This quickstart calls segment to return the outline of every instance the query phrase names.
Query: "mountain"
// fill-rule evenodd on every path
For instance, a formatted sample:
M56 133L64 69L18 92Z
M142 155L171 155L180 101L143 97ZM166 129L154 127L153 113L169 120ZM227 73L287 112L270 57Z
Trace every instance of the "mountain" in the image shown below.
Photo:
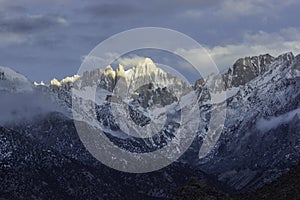
M80 84L80 88L85 87L90 87L96 85L111 92L114 90L117 92L122 89L122 87L126 87L127 92L131 94L135 92L139 87L149 84L153 84L153 87L157 88L158 87L162 88L167 87L170 89L174 90L174 93L178 93L184 88L188 87L187 83L186 83L177 77L170 74L157 67L150 58L146 58L143 62L138 63L137 65L125 70L123 66L119 64L115 71L111 66L107 66L103 71L98 69L93 70L90 72L85 72L78 82Z
M228 99L216 106L226 105L227 114L223 131L213 151L206 158L199 160L195 163L198 167L209 174L214 174L222 182L238 190L250 188L257 188L273 180L288 170L290 166L296 163L299 159L299 130L300 84L299 73L300 55L294 57L290 52L273 59L271 63L267 65L268 70L264 73L255 77L237 88L233 87L234 79L228 78L225 82L229 83L226 90ZM235 64L235 69L241 68L244 64L240 61ZM206 131L205 126L200 131L204 136ZM233 74L239 74L237 72L229 70ZM199 144L203 138L200 136ZM223 76L227 78L228 73ZM208 107L205 103L203 106Z
M84 72L82 77L78 78L75 82L61 83L60 86L52 84L45 89L53 93L57 100L73 111L77 121L83 121L106 132L113 141L123 147L128 147L133 150L139 152L143 152L152 151L161 147L166 144L166 141L173 137L173 133L178 125L177 121L179 116L170 112L177 112L180 103L180 99L193 91L192 87L180 79L164 71L156 66L151 59L147 58L142 62L127 70L120 64L114 72L111 66L106 67L103 71L96 69L90 72ZM92 117L91 111L95 106L96 118ZM150 137L157 134L156 138ZM143 135L144 138L136 137ZM168 106L167 110L162 108ZM130 135L126 134L130 131Z
M28 79L24 76L17 72L9 68L5 67L0 67L0 96L1 94L0 103L0 108L1 112L0 119L0 125L11 124L17 124L24 121L29 121L39 115L43 115L53 111L58 111L63 112L63 111L56 102L50 100L50 94L44 93L39 92L33 83Z
M295 56L290 52L274 58L268 54L238 59L226 73L201 78L193 86L157 67L150 58L128 69L120 65L114 70L110 65L103 70L97 69L85 72L80 76L75 75L60 81L53 79L50 84L33 84L22 76L5 68L4 75L0 73L0 85L4 94L18 92L23 103L15 102L7 109L7 113L14 113L17 105L24 107L31 102L41 108L45 105L49 108L41 112L34 112L30 120L20 120L1 123L1 152L6 152L1 155L0 163L2 176L0 187L0 197L11 199L21 196L28 198L51 198L53 194L57 199L68 198L92 198L96 196L100 199L165 199L193 177L207 184L209 194L211 187L216 188L211 192L223 198L226 192L237 192L252 190L274 181L300 160L300 101L300 55ZM78 136L74 119L89 127L98 127L117 146L124 150L138 154L156 151L165 147L169 142L176 141L179 137L191 139L191 131L197 130L196 137L186 152L177 160L167 167L155 172L140 174L119 172L100 163L88 152ZM222 131L208 135L210 129L208 125L213 112L226 107L226 117ZM190 102L196 102L197 112L184 123L180 122L185 110L192 110ZM204 143L211 150L205 157L199 157L199 150ZM170 151L169 158L175 158L178 152ZM180 134L176 132L184 125L187 129ZM189 130L188 124L198 125L195 129ZM24 85L30 85L31 89L21 89ZM39 98L33 94L39 94L46 98ZM91 108L96 111L91 116ZM218 96L226 96L225 100ZM78 193L84 189L84 194ZM25 93L29 97L24 99ZM214 124L221 127L223 124ZM16 95L10 96L15 99Z
M1 91L18 92L23 92L32 91L33 89L33 84L24 76L7 67L1 67L0 65L0 93Z
M55 79L49 84L34 84L34 93L41 93L61 107L66 108L66 112L54 110L50 111L46 114L37 114L29 121L25 120L15 121L1 125L1 152L5 152L1 158L1 172L0 197L6 199L27 198L60 199L80 199L84 198L93 199L164 199L192 177L196 177L200 179L212 179L196 168L183 163L176 162L161 170L150 173L140 174L133 174L117 171L102 164L89 153L83 145L77 133L74 122L69 113L72 107L72 90L81 89L86 90L91 89L96 83L98 88L102 92L107 88L104 99L97 99L101 102L106 99L111 103L119 94L114 94L106 87L112 79L120 76L120 72L116 77L111 76L113 72L95 70L84 74L81 78L74 76L61 81ZM177 98L172 92L172 88L166 88L167 84L173 84L172 79L162 86L149 83L145 90L141 87L131 91L129 97L132 101L132 113L139 111L133 107L144 108L156 105L165 105L174 103ZM108 114L109 108L103 104L99 111L99 122L115 124ZM149 79L158 75L162 78L172 76L160 70L155 66L150 66L153 73L149 76L145 73L144 79ZM82 98L84 104L92 101L88 98ZM132 119L139 120L139 115L134 115ZM148 64L139 67L149 68ZM33 94L32 99L37 98ZM90 123L87 119L84 123ZM109 129L113 127L108 124ZM129 141L125 147L130 145ZM179 172L183 176L178 176Z
M229 69L225 76L228 76L227 77L226 83L227 87L233 86L231 87L237 87L241 85L244 85L256 77L263 74L270 69L270 67L269 69L270 64L274 62L275 58L268 54L263 55L250 57L247 57L239 59L234 63L233 67ZM288 54L285 56L289 57L289 56L293 57L292 55Z

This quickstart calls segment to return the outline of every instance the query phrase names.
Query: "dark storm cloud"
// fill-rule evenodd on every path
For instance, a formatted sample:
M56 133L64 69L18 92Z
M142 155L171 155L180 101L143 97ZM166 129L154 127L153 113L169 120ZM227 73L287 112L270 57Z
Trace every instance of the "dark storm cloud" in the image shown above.
M53 16L39 15L24 15L22 16L7 17L2 17L0 20L0 32L5 33L5 32L12 33L20 34L25 33L33 33L49 29L50 28L68 25L65 19L60 17Z

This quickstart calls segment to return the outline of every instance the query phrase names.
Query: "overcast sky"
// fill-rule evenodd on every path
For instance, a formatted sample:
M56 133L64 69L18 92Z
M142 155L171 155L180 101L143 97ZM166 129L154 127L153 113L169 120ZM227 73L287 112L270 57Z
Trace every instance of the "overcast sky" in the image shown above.
M246 1L230 0L223 1L213 0L209 1L203 0L174 0L170 1L158 0L147 1L143 0L124 0L120 1L112 0L83 1L77 0L14 0L0 0L0 65L10 67L22 73L34 81L48 81L55 77L59 79L76 73L81 63L81 59L86 55L100 42L112 35L131 28L150 26L170 28L184 33L193 38L205 47L209 52L218 66L222 69L228 67L239 57L269 53L275 56L291 50L295 54L300 53L300 29L299 16L300 4L298 0L260 0ZM187 49L184 53L188 56L196 58L201 62L201 54L195 49Z

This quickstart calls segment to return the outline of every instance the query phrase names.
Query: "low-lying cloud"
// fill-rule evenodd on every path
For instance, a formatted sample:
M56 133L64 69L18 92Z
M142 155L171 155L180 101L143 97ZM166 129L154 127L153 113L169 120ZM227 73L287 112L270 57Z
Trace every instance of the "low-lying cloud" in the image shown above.
M26 122L31 120L41 115L44 115L50 112L63 112L62 108L55 104L45 95L40 92L36 92L18 93L1 93L0 104L0 125L2 125L17 122Z

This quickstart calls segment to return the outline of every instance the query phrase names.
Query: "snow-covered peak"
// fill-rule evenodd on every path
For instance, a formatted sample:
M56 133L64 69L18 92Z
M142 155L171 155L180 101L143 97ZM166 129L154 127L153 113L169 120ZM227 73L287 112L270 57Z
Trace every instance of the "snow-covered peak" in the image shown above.
M119 64L116 70L116 76L119 77L124 77L125 76L125 72L124 67L120 64Z
M155 87L161 87L159 88L167 87L171 89L178 97L181 92L182 92L183 88L184 88L188 87L186 83L182 80L180 78L176 77L156 66L154 62L149 58L145 58L145 60L130 68L124 72L126 82L128 86L129 93L134 92L134 91L142 86L146 85L151 84Z
M17 92L22 92L33 91L33 85L30 80L29 80L24 76L7 67L1 67L0 65L0 91Z
M61 85L60 81L59 81L55 78L50 81L50 85L52 85L60 87Z
M116 74L112 67L110 66L112 65L108 65L105 69L103 73L105 77L106 76L112 76L110 77L115 78Z
M68 76L60 81L58 79L54 78L50 81L50 85L57 86L59 87L63 85L63 84L72 83L73 83L81 77L78 75L74 75L70 77ZM37 84L40 85L45 85L43 84Z
M126 92L126 94L135 94L137 89L144 87L148 85L152 85L154 90L158 88L163 88L167 87L171 91L175 93L178 98L184 89L190 88L190 85L179 78L161 69L155 65L153 61L149 58L145 58L143 61L138 63L133 66L126 66L126 71L123 65L119 64L115 70L109 65L103 71L96 69L90 72L84 72L82 77L80 77L77 85L75 84L76 88L98 87L107 90L111 92ZM58 80L52 80L51 85L63 86Z
M80 76L78 75L74 75L70 77L67 77L61 80L62 85L63 83L67 83L71 82L72 83L76 81Z
M34 86L45 86L45 83L42 81L38 83L39 82L34 81Z
M135 66L127 70L125 73L127 80L130 79L141 77L150 76L151 74L154 75L164 75L168 73L164 71L156 66L153 61L149 58L145 58L145 60L144 61L139 63Z
M144 68L153 69L153 70L157 68L157 67L153 61L151 61L153 60L149 58L145 58L144 61L139 63L136 67L140 68Z
M154 64L154 63L151 58L145 58L144 63L147 64Z

